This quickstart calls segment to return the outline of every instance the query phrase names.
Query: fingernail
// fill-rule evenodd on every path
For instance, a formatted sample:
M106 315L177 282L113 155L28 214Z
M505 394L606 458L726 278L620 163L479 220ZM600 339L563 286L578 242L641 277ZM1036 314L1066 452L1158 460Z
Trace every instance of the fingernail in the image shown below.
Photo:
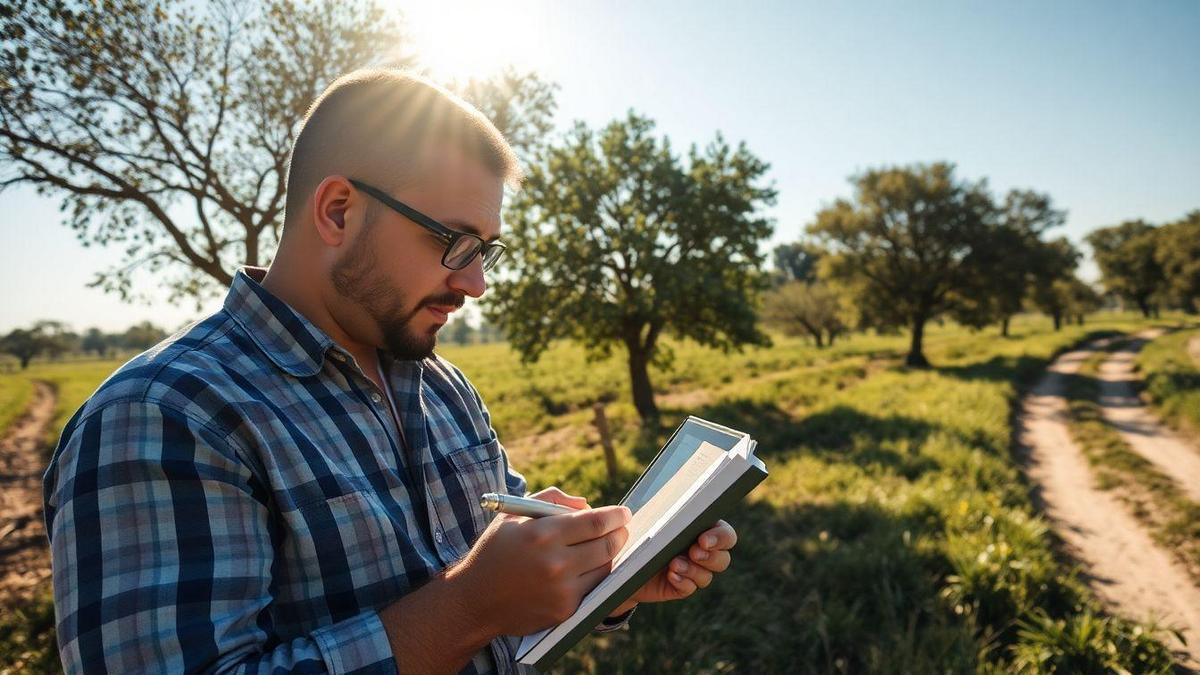
M685 573L688 569L688 564L681 560L677 560L675 564L675 571L679 573Z
M670 572L669 575L670 580L676 583L682 583L682 577L674 572Z
M709 557L709 553L703 549L699 549L694 553L693 557L697 560L705 560Z
M710 548L714 547L717 542L716 535L705 535L703 544L704 543L705 547Z

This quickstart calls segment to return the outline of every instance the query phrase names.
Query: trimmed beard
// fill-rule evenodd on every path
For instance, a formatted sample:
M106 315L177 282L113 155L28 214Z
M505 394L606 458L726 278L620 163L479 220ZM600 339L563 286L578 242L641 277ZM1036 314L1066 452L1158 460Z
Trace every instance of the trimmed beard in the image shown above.
M410 310L406 310L406 296L400 289L393 287L380 270L372 242L373 219L368 219L362 232L345 256L334 264L331 277L335 289L339 294L361 306L376 324L382 334L384 346L393 358L404 360L421 360L431 357L437 344L437 327L425 333L412 330L411 321L425 305L440 305L461 306L465 299L462 295L450 293L425 298Z

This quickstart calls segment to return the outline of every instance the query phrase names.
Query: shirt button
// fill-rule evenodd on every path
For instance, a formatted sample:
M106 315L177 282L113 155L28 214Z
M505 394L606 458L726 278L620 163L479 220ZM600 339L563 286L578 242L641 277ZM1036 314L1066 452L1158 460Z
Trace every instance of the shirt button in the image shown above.
M443 543L444 538L442 530L440 528L435 531L435 541L440 544Z
M371 393L371 399L374 403L379 404L381 403L382 399L381 395L378 393Z

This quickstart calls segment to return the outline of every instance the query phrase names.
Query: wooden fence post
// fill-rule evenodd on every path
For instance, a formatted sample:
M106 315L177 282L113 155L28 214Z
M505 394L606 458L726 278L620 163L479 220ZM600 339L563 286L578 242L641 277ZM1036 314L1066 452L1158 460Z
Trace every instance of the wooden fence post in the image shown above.
M599 433L601 444L603 449L608 476L610 480L616 479L618 472L618 466L606 417L603 403L598 402L593 405L595 416L594 423Z

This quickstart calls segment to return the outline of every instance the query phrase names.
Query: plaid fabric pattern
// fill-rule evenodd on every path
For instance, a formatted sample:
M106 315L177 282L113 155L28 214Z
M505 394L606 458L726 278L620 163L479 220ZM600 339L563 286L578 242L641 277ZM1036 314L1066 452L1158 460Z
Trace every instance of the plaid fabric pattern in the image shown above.
M436 356L420 362L391 361L385 368L404 434L398 435L388 401L332 339L257 284L261 269L239 272L220 311L127 363L107 380L67 425L44 478L45 515L51 546L59 648L67 673L390 673L404 672L403 654L394 659L377 611L462 557L490 519L477 503L482 492L525 493L525 479L511 468L478 393L458 369ZM462 671L467 673L520 672L514 660L516 637L495 640Z

